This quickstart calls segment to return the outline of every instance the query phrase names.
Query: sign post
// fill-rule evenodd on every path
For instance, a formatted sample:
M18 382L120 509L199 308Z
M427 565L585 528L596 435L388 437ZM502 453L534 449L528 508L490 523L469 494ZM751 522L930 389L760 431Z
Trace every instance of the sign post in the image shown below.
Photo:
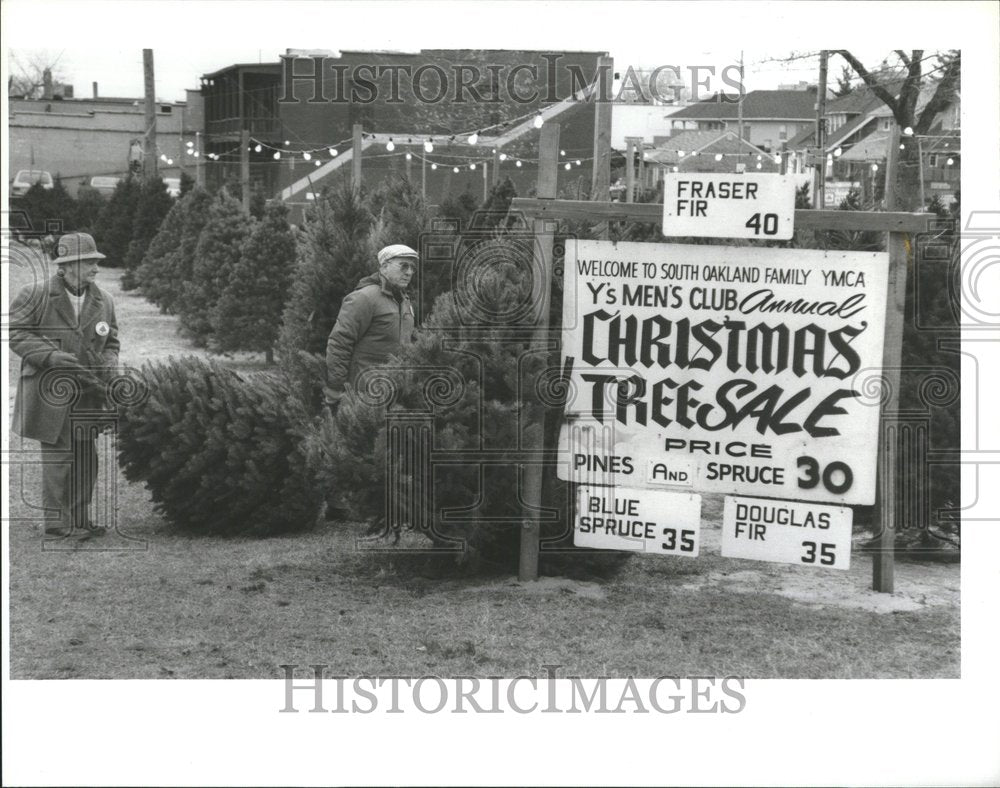
M634 549L655 546L655 538L647 540L645 522L662 526L654 519L644 518L644 496L655 489L675 495L693 495L701 486L684 485L686 480L700 473L719 490L751 498L732 497L726 504L733 509L733 537L737 522L745 523L739 534L743 537L765 523L766 518L777 517L790 522L780 524L786 528L806 527L793 523L820 522L820 514L828 527L815 526L823 538L798 540L798 562L831 568L844 568L843 560L850 560L845 535L851 526L841 507L828 505L876 501L877 543L881 548L873 560L873 587L878 591L892 591L892 543L895 521L899 514L894 501L896 470L891 447L892 436L889 422L897 409L905 287L907 235L928 231L931 216L923 214L888 212L861 212L814 210L795 210L790 213L792 227L810 230L878 231L889 233L888 254L829 253L818 263L804 258L825 253L815 250L787 250L757 247L730 249L724 247L684 246L684 257L691 250L709 250L705 254L724 254L725 259L716 261L714 272L729 271L725 280L707 282L690 278L683 281L652 283L630 282L631 311L622 311L625 297L625 282L618 282L617 304L592 300L579 302L590 311L591 332L600 330L607 352L588 374L597 379L583 380L589 393L591 416L598 403L614 421L621 410L628 420L637 421L643 404L648 426L655 406L661 419L666 417L688 429L698 425L699 409L707 404L715 408L717 417L762 425L775 434L754 442L778 446L793 439L783 428L795 424L817 443L831 440L829 433L822 432L835 424L860 441L853 432L860 422L877 426L877 454L872 462L858 446L873 443L871 431L847 455L840 446L837 452L847 457L838 461L848 466L853 477L848 486L843 466L834 465L837 460L812 453L793 453L794 474L784 474L780 486L791 486L798 501L773 500L766 502L773 509L780 508L781 514L770 514L748 508L754 505L753 496L762 494L753 484L763 483L769 490L774 488L763 478L772 474L758 472L753 482L747 468L772 468L783 466L786 460L771 448L771 457L760 456L768 451L758 447L754 456L753 442L738 440L750 446L714 446L712 440L702 435L686 442L687 456L681 457L680 445L670 443L675 458L657 465L655 457L646 457L647 463L630 462L635 474L624 485L622 479L614 480L612 471L625 469L624 456L637 459L620 450L619 438L628 439L626 425L614 423L615 442L610 451L597 452L590 443L590 454L598 459L584 459L597 465L616 487L580 493L582 504L578 512L578 534L588 509L596 507L598 511L588 514L605 517L599 533L591 521L589 538L624 538L631 546L618 549ZM779 327L789 314L796 316L786 325L788 336L785 360L792 364L791 375L804 385L789 396L776 382L777 389L759 391L759 382L749 377L732 386L722 400L702 399L704 392L691 385L682 393L677 378L660 385L657 400L649 384L644 389L627 375L633 360L625 357L625 352L634 352L637 359L662 360L670 367L663 352L674 358L679 352L689 368L710 375L710 370L698 370L711 357L720 370L732 364L745 366L752 356L758 369L750 371L756 376L763 368L765 333L772 337L768 356L774 364L771 372L781 376L787 369L775 372L782 353L784 331ZM510 208L532 218L536 236L536 255L542 259L546 282L540 285L548 291L551 257L552 227L541 220L567 219L592 222L631 221L648 223L663 220L666 234L666 207L654 204L589 201L555 200L554 177L543 192L541 173L538 198L515 198ZM771 276L780 279L783 270L787 280L761 284L758 290L771 290L770 296L755 295L756 300L768 297L773 310L754 309L741 321L733 311L716 333L725 341L714 340L718 345L718 357L712 345L713 326L702 326L696 333L695 328L735 298L738 305L754 293L745 289L757 282L735 280L755 270L763 277L767 267L772 269ZM862 359L881 375L888 388L887 397L861 411L856 398L825 391L837 379L843 388L849 388L850 380L838 379L837 375L857 366ZM817 303L829 302L835 306L815 307L811 314L787 305L795 287L809 288L809 278L821 275L825 271L828 277L822 298L812 298ZM522 534L520 577L527 580L537 577L538 539L537 524L526 521ZM639 247L653 247L670 245L619 244L617 277L627 273L638 273L639 268L625 269L627 263L694 264L694 259L654 260L643 258ZM624 507L626 524L607 526L607 508ZM746 348L747 330L754 327L736 325L756 321L757 344L753 355ZM542 143L542 170L555 167L551 143ZM530 507L540 497L540 467L536 482L528 485L526 500ZM576 261L596 259L599 271L613 257L606 255L580 256L578 243ZM660 321L671 321L669 335L663 322L657 322L655 313L645 325L640 318L641 310L648 307L658 314ZM779 232L786 232L781 216L790 216L785 208L759 212L777 214ZM818 413L807 406L822 389L825 393ZM721 188L711 198L704 190L698 200L732 200L736 198L721 196ZM861 312L851 313L852 308L860 305L863 299L865 327L859 332ZM775 252L789 252L800 257L801 266L791 258L786 262ZM847 418L833 411L846 404L854 416ZM724 219L725 211L714 214L722 225L728 221L731 229L735 219ZM860 289L865 298L852 301L848 291ZM680 306L674 304L672 286L684 286L678 294ZM706 204L704 216L686 217L706 222L711 213ZM610 356L612 346L621 354L617 366ZM762 265L750 264L750 257L760 252ZM806 289L790 301L807 302ZM794 410L801 410L802 419L796 423L790 416ZM754 230L747 224L752 216L743 218L742 232ZM739 453L748 452L749 460L739 456L723 459L731 453ZM605 293L598 280L591 280L599 295ZM724 175L731 184L745 175ZM666 191L667 199L682 197L677 191ZM754 237L764 239L762 215L760 235L722 237ZM574 295L566 281L566 304ZM562 457L569 457L564 431ZM612 313L618 312L617 328L612 329ZM692 378L683 382L708 383L708 379ZM570 276L571 266L567 250L566 276ZM694 354L693 338L701 349L701 355ZM596 347L596 334L592 333L590 351ZM737 465L745 465L742 474L732 472ZM802 542L816 543L812 553ZM817 435L810 435L806 422L811 415L810 427ZM776 549L769 552L772 560L781 553ZM859 284L857 273L865 273L863 284ZM733 466L723 475L721 464ZM583 359L583 345L574 350ZM745 507L737 512L745 518L738 521L736 506ZM757 195L764 195L766 187L758 187ZM704 184L706 176L699 174L696 178ZM717 463L714 471L707 468L710 462ZM594 397L595 390L609 397ZM664 433L662 447L667 448L667 437ZM597 352L591 352L590 359L598 359ZM712 306L712 297L722 306ZM546 333L539 322L538 333ZM731 341L736 333L741 342ZM716 422L705 421L708 429ZM697 260L701 264L712 264L707 260ZM657 307L657 298L666 300ZM768 492L772 496L789 494ZM688 313L675 312L683 307ZM763 462L772 458L781 462ZM766 238L780 238L777 233ZM703 420L711 415L705 410ZM807 486L799 487L799 479ZM843 325L833 325L838 319Z

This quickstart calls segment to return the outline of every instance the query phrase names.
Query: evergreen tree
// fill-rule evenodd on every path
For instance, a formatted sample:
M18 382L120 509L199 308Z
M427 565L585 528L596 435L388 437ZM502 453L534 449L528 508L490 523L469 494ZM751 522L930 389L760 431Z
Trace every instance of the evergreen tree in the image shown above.
M133 217L136 209L141 188L139 180L131 175L117 183L114 191L101 212L95 231L95 240L99 249L106 257L104 264L111 267L120 267L124 265L127 252L132 239Z
M368 198L367 202L372 215L380 220L383 226L388 243L404 244L419 251L421 234L426 230L429 224L429 214L425 201L420 193L408 179L398 176L383 180Z
M193 190L196 185L196 181L186 171L182 171L180 175L180 197L183 197Z
M138 285L135 273L141 262L150 243L158 231L164 219L174 205L174 201L168 193L165 183L160 177L145 179L141 184L133 219L132 234L125 258L125 272L122 278L122 289L127 290L135 289Z
M77 204L68 193L58 175L54 180L53 187L48 189L42 187L40 183L33 184L15 206L26 213L32 231L36 233L45 233L53 224L61 229L55 235L77 229Z
M209 209L207 220L200 233L195 251L191 277L183 284L183 295L177 305L181 320L181 330L199 346L206 346L212 334L211 311L228 285L232 273L239 261L242 245L249 233L249 221L243 213L239 202L223 192L215 198Z
M178 265L176 258L180 255L181 240L185 221L189 212L187 197L181 197L172 207L148 247L142 261L135 274L136 281L146 299L160 307L161 311L167 312L166 303L171 300L171 294L179 287L173 278Z
M347 183L322 196L308 214L300 235L294 279L284 311L278 344L282 368L294 383L306 402L319 409L320 393L325 375L324 359L327 340L336 320L343 297L355 287L358 281L375 270L377 250L373 249L370 237L374 219L361 199Z
M277 339L285 303L294 272L296 241L288 220L288 209L283 203L275 202L268 205L261 220L254 223L249 237L243 246L242 254L232 273L229 282L211 313L214 347L223 351L246 350L266 353L268 364L273 360L273 348Z
M76 229L93 235L106 201L103 195L97 190L87 185L81 185L77 191L76 204Z
M119 463L129 481L144 481L158 510L175 526L204 534L265 536L313 527L322 502L322 492L309 473L303 443L304 412L286 385L272 374L260 373L243 377L217 363L187 358L142 367L141 374L147 395L122 408L118 437Z
M453 292L440 296L416 341L379 371L392 402L378 405L356 396L343 400L334 425L333 418L306 439L322 487L341 490L357 516L377 522L385 516L387 467L401 467L398 490L405 501L412 491L425 495L434 504L407 516L410 526L426 527L426 536L443 547L465 546L458 556L461 561L512 568L518 554L522 493L514 447L532 443L545 431L546 445L554 446L558 415L563 404L555 394L542 401L536 394L536 383L541 377L551 384L559 363L548 369L544 358L532 352L524 331L531 325L531 313L519 308L531 294L530 266L517 259L526 249L511 245L509 237L490 240L492 264L483 264L477 283L477 315L488 319L473 321ZM390 439L387 417L404 412L428 413L433 423L432 445L443 450L496 451L496 463L440 467L425 476L421 462L407 461L407 448ZM546 536L560 535L566 524L566 486L548 470L548 498L544 503L564 515L546 526ZM441 518L444 509L468 511L465 521Z
M471 192L465 191L456 198L450 195L443 200L438 211L438 218L453 220L456 224L459 232L468 228L472 218L479 207L479 203Z

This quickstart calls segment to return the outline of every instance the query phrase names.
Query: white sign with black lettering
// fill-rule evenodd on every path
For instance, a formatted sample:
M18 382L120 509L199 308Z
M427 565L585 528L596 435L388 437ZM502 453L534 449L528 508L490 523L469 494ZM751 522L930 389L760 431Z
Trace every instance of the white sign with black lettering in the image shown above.
M559 441L559 478L580 484L724 494L864 505L874 502L888 262L884 253L570 240L566 242L561 369L566 383L566 419Z
M846 508L800 502L748 498L727 496L724 503L723 530L721 553L724 557L739 558L847 570L850 566L852 523L852 510Z
M664 206L663 235L680 236L782 240L792 239L794 232L795 183L793 178L776 174L694 173L665 173L664 178Z
M610 487L581 486L578 490L574 545L582 547L689 556L697 556L699 551L701 496L683 493Z

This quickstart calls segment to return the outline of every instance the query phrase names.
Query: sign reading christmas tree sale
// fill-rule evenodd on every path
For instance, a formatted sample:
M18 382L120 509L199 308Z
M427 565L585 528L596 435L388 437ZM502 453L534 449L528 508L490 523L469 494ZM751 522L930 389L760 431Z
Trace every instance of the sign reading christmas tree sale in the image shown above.
M881 370L888 268L888 254L726 246L569 241L565 256L562 363L569 385L565 422L560 432L558 473L561 479L648 489L719 493L854 504L874 503L879 419L877 383Z

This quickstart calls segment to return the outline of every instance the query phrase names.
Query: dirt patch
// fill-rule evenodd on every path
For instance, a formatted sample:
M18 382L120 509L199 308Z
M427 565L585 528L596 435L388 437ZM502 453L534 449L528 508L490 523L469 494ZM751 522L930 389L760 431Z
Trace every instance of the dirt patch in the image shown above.
M582 581L559 577L541 577L537 581L529 582L522 582L509 580L470 587L463 589L466 593L494 593L498 591L535 596L543 595L569 595L598 600L606 599L607 593L603 587L596 583Z

